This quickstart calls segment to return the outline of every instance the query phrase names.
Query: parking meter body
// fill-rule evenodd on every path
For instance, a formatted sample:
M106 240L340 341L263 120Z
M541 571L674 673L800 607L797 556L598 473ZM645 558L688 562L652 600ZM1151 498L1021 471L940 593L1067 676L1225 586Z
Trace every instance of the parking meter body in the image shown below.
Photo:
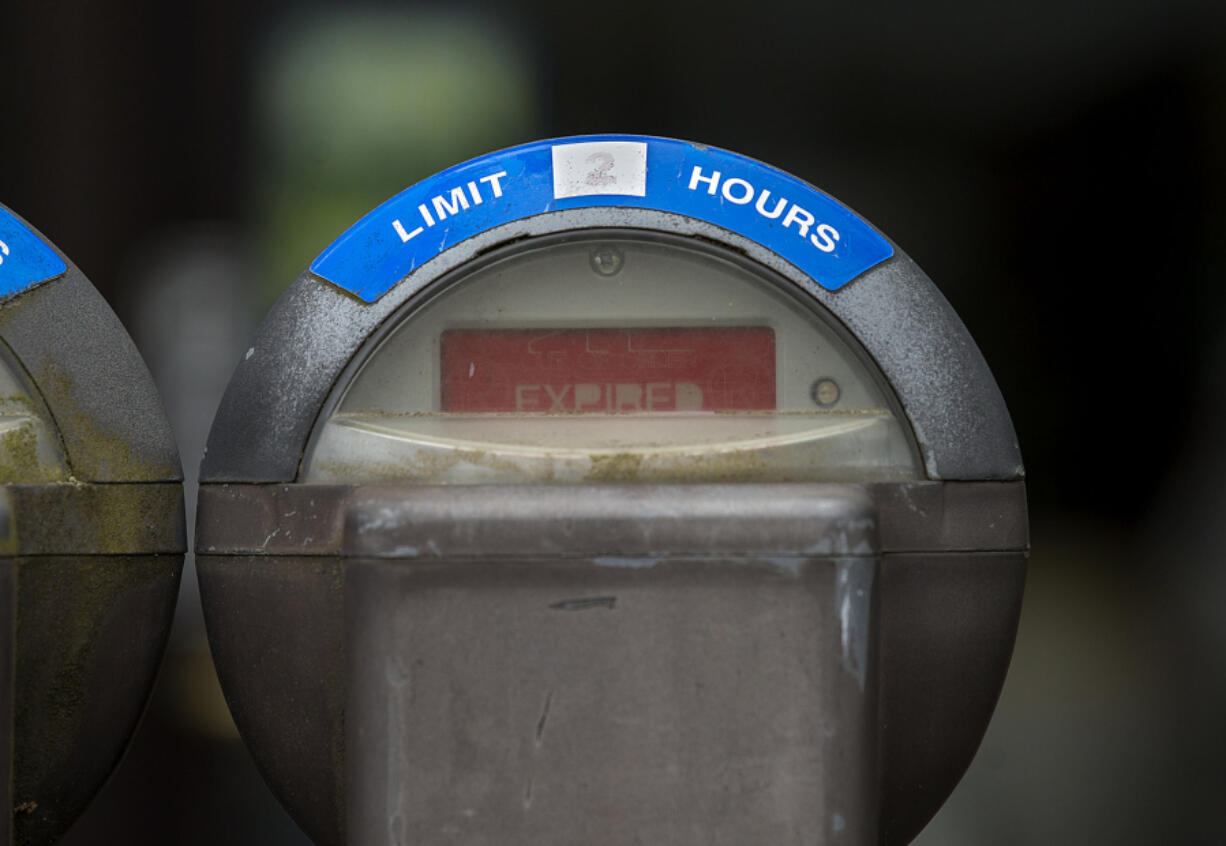
M897 247L854 213L805 183L756 161L701 145L641 136L596 136L528 144L465 163L412 187L364 217L322 254L277 303L239 366L217 413L201 475L197 557L210 640L232 711L270 786L318 843L901 843L910 840L950 792L978 746L1007 668L1019 609L1028 543L1022 463L1003 400L979 352L937 289Z
M3 714L0 804L5 812L0 844L47 844L66 832L118 762L146 704L169 631L186 544L179 454L144 363L113 312L76 267L22 219L0 206L0 710Z

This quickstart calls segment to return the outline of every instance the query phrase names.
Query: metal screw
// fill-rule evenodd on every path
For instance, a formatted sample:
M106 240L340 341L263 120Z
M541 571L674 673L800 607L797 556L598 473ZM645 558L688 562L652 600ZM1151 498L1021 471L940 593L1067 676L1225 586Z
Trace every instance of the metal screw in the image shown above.
M841 391L838 385L834 380L827 378L822 378L815 382L811 390L811 394L813 399L816 404L822 407L830 407L837 403L841 395Z
M624 263L624 258L620 250L611 246L601 246L592 251L590 258L590 265L595 272L603 276L613 276L620 271Z

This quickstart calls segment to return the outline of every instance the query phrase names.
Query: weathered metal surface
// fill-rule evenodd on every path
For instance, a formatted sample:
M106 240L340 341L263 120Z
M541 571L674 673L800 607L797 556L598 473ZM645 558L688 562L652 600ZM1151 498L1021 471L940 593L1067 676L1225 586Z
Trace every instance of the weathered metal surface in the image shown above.
M21 846L43 846L59 838L79 815L118 762L146 704L170 629L186 545L181 471L176 444L147 368L116 316L75 266L65 258L65 274L0 301L0 354L10 392L15 380L20 395L4 401L34 419L55 442L49 467L37 454L28 429L10 430L0 473L0 568L5 580L0 588L0 720L0 763L5 769L4 819L12 822L12 842Z
M1030 549L1025 482L986 482L871 484L866 486L878 509L882 550L892 552L937 552Z
M201 485L197 499L195 544L197 555L316 555L335 556L342 550L346 502L355 490L347 486L247 485Z
M346 563L348 842L351 846L421 843L461 843L479 846L579 843L601 846L646 843L700 846L863 844L877 840L877 788L872 597L876 558L730 558L719 556L695 559L545 560L425 561L353 560Z
M885 554L877 584L881 657L878 726L881 733L881 843L907 843L942 802L974 755L1007 669L1018 615L1027 554L1016 551L1003 553ZM355 642L359 600L345 596L352 560L332 557L200 556L199 563L211 638L235 714L263 769L297 819L322 843L342 843L336 826L344 826L343 777L336 768L346 760L343 731L346 664L341 644ZM617 590L594 584L591 589L547 592L536 601L555 613L592 614L626 607ZM542 559L488 559L479 571L515 602L515 578L533 582L532 570L546 566ZM618 554L615 546L601 567L590 562L586 567L604 579L654 572L652 556ZM429 551L413 560L382 559L382 566L409 574L470 567L473 557L433 559L435 570L420 569L432 561ZM795 557L772 556L753 565L761 576L785 573ZM451 612L431 611L425 616L462 633L465 623ZM738 618L711 610L709 618L734 627ZM538 536L538 549L556 550L545 531ZM586 569L580 562L554 559L558 566ZM345 602L351 608L347 630L339 612ZM967 677L983 680L979 688L968 691ZM344 513L338 490L331 505Z
M391 558L539 557L730 555L740 553L801 556L869 554L877 549L877 522L871 501L859 487L827 485L711 485L665 486L588 485L579 487L545 486L525 489L506 486L436 488L425 495L405 489L364 488L349 499L342 550L347 556Z
M338 559L267 556L229 557L198 555L196 561L210 645L227 702L244 740L271 789L306 833L318 844L342 844L345 818L344 761L345 691L343 569Z
M1027 558L1026 552L986 553L900 554L883 556L879 592L879 668L882 843L897 846L911 842L948 796L974 757L993 711L1010 662L1021 605Z
M511 590L507 602L517 603L516 580L537 584L548 571L569 579L633 582L641 602L659 602L669 593L687 614L674 620L676 634L689 629L696 662L704 626L722 627L726 642L743 623L707 603L704 582L714 574L725 602L737 602L744 591L763 627L778 602L814 603L813 583L805 579L815 554L862 554L871 563L877 537L870 502L856 486L797 486L755 491L754 504L733 508L724 489L606 486L585 489L453 488L427 492L411 486L423 523L410 516L398 528L412 532L424 525L437 532L436 549L451 555L445 571L483 549L492 585ZM210 638L235 719L274 789L311 836L324 843L341 843L345 822L345 761L345 695L356 695L343 647L362 635L342 616L352 560L332 557L222 556L206 554L203 546L197 560ZM201 513L222 527L231 516L295 512L299 495L334 514L351 514L353 541L338 541L343 548L379 545L380 529L357 530L377 494L382 507L400 508L399 489L364 488L351 504L344 497L355 490L271 486L222 488L228 511ZM872 574L834 589L820 618L830 624L841 597L863 610L864 619L840 618L835 657L860 690L871 688L873 675L868 665L871 628L866 618ZM609 596L570 595L556 582L546 590L550 615L608 609ZM807 629L794 634L757 632L753 655L783 648L777 635L808 655ZM678 552L662 560L646 554L670 546L722 557L722 567L702 561L677 564ZM849 832L866 823L855 802L875 801L875 794L848 798L839 814ZM693 522L669 518L681 502L703 517ZM785 544L803 543L818 552L803 556L779 554ZM493 594L468 580L476 603L489 603ZM722 666L726 650L711 644L709 667ZM414 577L408 561L389 561L387 565ZM860 703L861 722L872 723L872 708ZM385 542L397 545L397 528L387 525ZM481 524L492 521L506 531L482 532ZM723 690L711 707L731 707ZM647 600L656 583L665 590L658 599ZM586 562L568 549L594 553ZM254 505L241 494L259 492ZM648 617L668 618L664 607ZM798 700L786 707L810 710ZM687 598L686 584L697 591Z
M182 565L182 556L93 556L7 558L5 562L16 574L16 599L9 623L15 635L12 776L14 842L23 846L50 844L67 830L117 764L144 709L170 629Z
M166 554L182 554L186 548L182 484L95 484L7 485L0 488L9 505L11 529L6 540L0 537L0 554L28 556Z
M704 500L711 509L705 519L769 534L785 527L755 525L761 498L788 498L797 506L805 499L848 486L792 484L788 485L566 486L545 487L373 485L369 486L295 485L202 485L197 512L197 550L203 554L333 555L352 554L427 557L438 555L445 538L451 554L510 554L517 548L507 532L538 519L541 513L564 513L585 501L596 507L600 501L587 491L606 491L626 504L655 502L660 509L687 510ZM922 482L855 486L876 504L881 549L888 552L1025 549L1029 546L1024 483L975 482L951 483ZM386 509L389 525L414 526L411 537L401 532L398 540L366 528L380 523L380 509ZM654 531L690 532L692 541L701 536L698 524L687 528L663 520ZM474 522L482 508L497 515L497 522L479 526ZM786 549L794 534L773 534L775 548ZM542 512L535 512L532 503L541 503Z
M60 433L75 478L83 482L125 482L182 481L182 476L177 447L148 370L122 325L99 293L67 258L68 272L62 277L0 303L0 336L23 366L42 397Z

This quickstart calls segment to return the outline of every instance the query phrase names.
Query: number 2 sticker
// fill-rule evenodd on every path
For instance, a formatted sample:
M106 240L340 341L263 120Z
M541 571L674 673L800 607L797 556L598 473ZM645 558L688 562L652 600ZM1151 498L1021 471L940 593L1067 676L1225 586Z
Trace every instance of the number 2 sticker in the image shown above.
M606 151L598 151L589 155L585 161L597 165L588 174L584 181L587 185L598 186L605 186L615 184L618 179L609 172L616 166L616 160L612 154Z
M645 142L599 141L593 142L560 143L552 146L554 199L599 195L646 196L647 151Z

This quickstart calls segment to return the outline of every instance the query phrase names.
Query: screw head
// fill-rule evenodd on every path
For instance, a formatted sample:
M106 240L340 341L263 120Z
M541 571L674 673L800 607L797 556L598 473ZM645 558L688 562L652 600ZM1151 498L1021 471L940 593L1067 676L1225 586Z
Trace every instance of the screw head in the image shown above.
M624 263L624 258L620 250L612 246L602 246L593 250L590 256L590 265L597 274L608 277L615 275L620 271Z
M829 378L823 378L816 381L813 385L811 391L812 398L816 404L822 407L830 407L837 403L841 395L841 391L838 384L833 380Z

